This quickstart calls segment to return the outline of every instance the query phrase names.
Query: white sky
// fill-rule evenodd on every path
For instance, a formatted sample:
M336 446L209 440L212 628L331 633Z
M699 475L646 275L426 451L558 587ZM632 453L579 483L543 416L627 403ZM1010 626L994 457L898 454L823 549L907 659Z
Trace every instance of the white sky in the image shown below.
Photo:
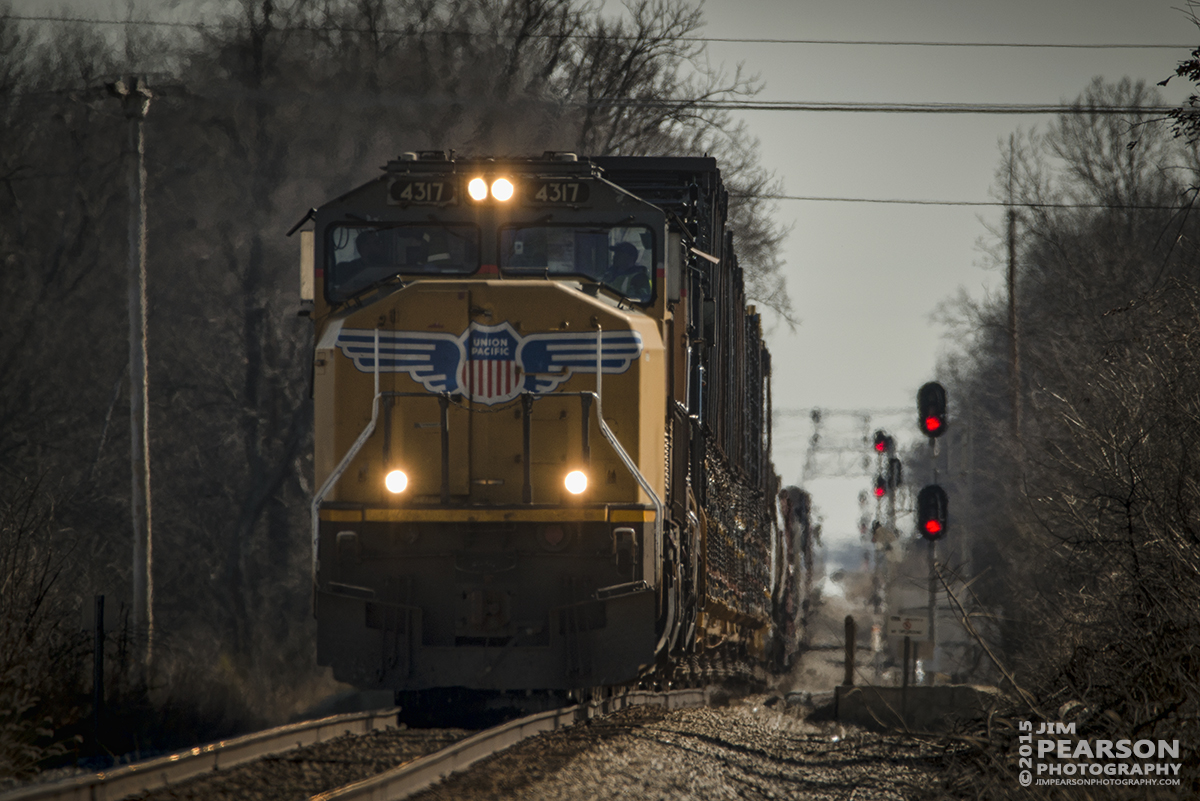
M800 326L793 332L779 323L768 338L774 356L775 464L786 483L799 483L809 434L807 409L914 408L917 387L936 377L935 366L944 346L942 329L929 318L937 303L962 287L975 296L1002 283L977 244L1001 217L1001 209L783 201L777 206L777 222L792 230L784 248L787 280ZM739 62L766 82L760 99L782 101L1056 103L1074 99L1096 75L1115 81L1126 75L1153 84L1170 75L1189 49L1019 49L727 43L710 43L710 60L732 69ZM1047 124L1047 116L888 114L771 111L742 113L760 143L762 162L781 178L786 195L988 201L1000 153L998 143L1019 127ZM1181 0L707 0L705 36L731 38L1106 44L1200 44L1200 34L1179 9ZM826 542L846 544L857 540L858 493L869 485L867 477L835 480L810 477L806 484L825 520ZM51 13L66 9L113 18L121 17L126 3L115 0L13 0L16 13ZM135 3L156 18L195 19L202 3L179 0L142 0ZM875 421L904 440L916 437L914 412ZM1167 103L1181 103L1190 87L1176 79L1163 93ZM843 439L854 439L853 426L843 429Z
M768 338L774 357L774 401L777 410L911 407L911 415L877 421L903 439L915 438L915 394L921 383L936 379L935 366L946 345L942 329L929 318L937 304L961 286L975 296L1003 286L1003 273L991 268L978 243L1001 218L1001 209L782 201L777 206L777 221L793 230L785 246L787 284L801 325L793 333L780 324ZM711 43L710 58L731 68L739 61L766 82L760 99L782 101L1052 103L1074 100L1096 75L1115 81L1127 75L1152 85L1170 75L1189 49L1023 49ZM1000 154L999 143L1019 127L1046 126L1049 116L886 114L769 111L742 113L761 146L762 162L778 174L788 195L988 201ZM707 0L705 36L739 38L1106 44L1200 44L1200 32L1178 9L1181 0L955 0ZM870 485L864 478L806 482L825 521L826 542L857 541L858 492ZM807 413L776 417L774 460L786 484L799 482L810 430ZM1191 88L1177 78L1163 92L1167 103L1182 103Z

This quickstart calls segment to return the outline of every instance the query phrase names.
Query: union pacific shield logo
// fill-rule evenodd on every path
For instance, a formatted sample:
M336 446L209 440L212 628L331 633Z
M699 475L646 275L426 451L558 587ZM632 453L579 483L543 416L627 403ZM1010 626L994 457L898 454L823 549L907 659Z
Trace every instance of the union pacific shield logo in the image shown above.
M576 373L596 373L597 363L605 374L623 373L641 356L643 343L640 334L631 330L606 332L552 333L520 336L507 321L493 326L473 323L460 335L414 331L379 331L379 372L405 372L431 392L461 394L487 406L511 401L523 393L544 394L552 391ZM337 335L336 344L361 372L375 372L374 329L343 329Z
M514 330L506 322L495 326L473 325L467 331L468 357L466 382L467 393L473 401L491 405L511 400L519 395L522 389L520 381L521 370L518 366L516 356L520 340Z

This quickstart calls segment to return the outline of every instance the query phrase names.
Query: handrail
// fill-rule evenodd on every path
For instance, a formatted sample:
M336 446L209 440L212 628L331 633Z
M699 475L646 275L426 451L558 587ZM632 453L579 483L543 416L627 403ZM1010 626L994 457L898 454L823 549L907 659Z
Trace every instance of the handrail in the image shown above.
M657 573L657 569L661 566L664 505L651 486L611 431L602 417L598 415L598 421L601 432L643 490L649 497L655 509L655 548L656 568L656 586L660 577Z
M655 586L659 585L662 579L661 570L663 552L664 504L604 420L602 401L602 332L597 332L597 391L593 393L583 391L576 393L553 393L558 396L576 394L582 396L589 395L595 398L597 407L597 420L599 429L631 475L650 499L655 510L654 539ZM319 515L320 504L345 471L377 427L380 404L383 395L380 391L379 331L376 327L374 345L374 390L371 419L347 453L315 494L311 506L312 542L312 576L315 587L317 576L320 520Z
M320 523L319 514L319 507L324 498L343 474L368 439L374 432L377 422L381 398L380 387L379 348L379 329L375 328L374 336L374 392L371 419L350 449L314 496L311 507L312 541L312 579L315 588L317 581L319 534ZM316 597L314 592L314 605Z
M665 506L645 477L605 422L602 413L602 402L597 392L580 391L578 392L558 392L537 397L533 399L576 396L594 398L597 406L597 420L600 431L631 475L650 499L655 511L655 546L656 568L661 566L663 542L663 522ZM656 573L656 587L661 577Z

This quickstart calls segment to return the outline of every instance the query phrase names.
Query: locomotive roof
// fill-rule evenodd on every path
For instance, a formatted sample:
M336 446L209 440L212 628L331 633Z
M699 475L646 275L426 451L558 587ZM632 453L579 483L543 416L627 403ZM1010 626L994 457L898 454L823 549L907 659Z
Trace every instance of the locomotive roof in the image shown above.
M670 207L678 202L688 187L703 187L705 195L723 197L723 187L715 157L667 156L579 156L573 152L549 151L537 156L521 157L457 157L453 150L405 152L382 167L385 174L327 202L322 208L339 204L355 196L362 190L379 182L402 175L461 174L471 172L499 170L585 178L602 178L649 202Z
M399 158L388 162L384 169L389 173L454 173L492 168L500 168L592 176L602 175L615 183L660 184L678 184L692 181L696 175L706 175L709 182L720 182L716 159L711 157L639 156L580 156L570 152L548 151L539 156L503 158L479 157L466 158L456 157L453 151L424 151L405 153Z
M569 169L572 164L579 165L578 169L585 170L590 163L607 170L622 170L680 172L713 172L717 170L716 159L712 157L640 156L582 156L566 151L547 151L538 156L516 157L459 157L452 151L421 151L404 153L398 158L388 162L385 169L392 171L426 170L431 171L457 171L459 167L476 167L487 164L510 166L551 167L558 169Z

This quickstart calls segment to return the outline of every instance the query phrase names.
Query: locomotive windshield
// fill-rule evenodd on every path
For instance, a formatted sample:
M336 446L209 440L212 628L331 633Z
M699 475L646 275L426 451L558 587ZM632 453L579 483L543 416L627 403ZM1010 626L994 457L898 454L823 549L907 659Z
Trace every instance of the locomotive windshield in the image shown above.
M653 297L654 236L648 226L609 227L601 226L538 226L505 228L501 231L500 250L500 269L509 274L536 274L550 276L577 276L596 281L638 303L649 303Z
M331 302L340 302L383 280L402 274L435 275L475 273L479 266L479 230L473 225L424 225L376 226L352 225L334 225L329 230L326 273L328 297Z

